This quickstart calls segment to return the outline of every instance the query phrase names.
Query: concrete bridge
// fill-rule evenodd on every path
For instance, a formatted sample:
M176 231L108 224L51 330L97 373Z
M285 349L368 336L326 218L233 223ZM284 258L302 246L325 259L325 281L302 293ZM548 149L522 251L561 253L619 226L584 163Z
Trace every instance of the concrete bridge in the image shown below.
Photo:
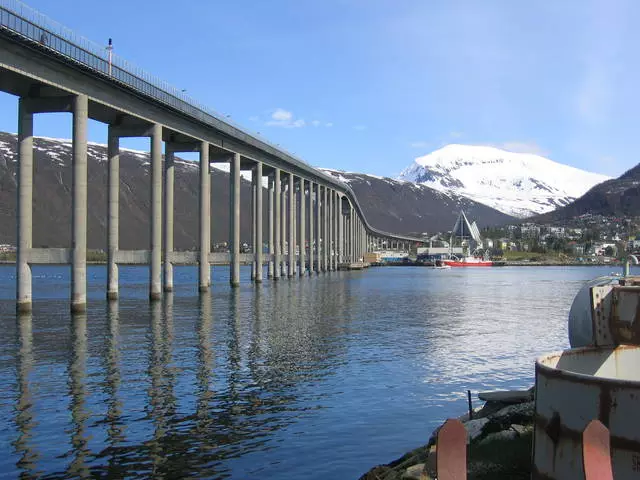
M210 265L230 263L230 282L234 287L239 284L241 264L252 264L252 281L263 281L263 265L268 265L267 276L274 279L336 270L339 265L360 262L367 250L381 244L406 247L422 240L378 230L369 224L358 201L350 187L261 138L244 130L187 97L184 93L113 55L111 50L88 41L16 0L0 0L0 90L18 96L17 310L30 311L32 306L31 264L71 264L71 310L86 310L87 196L87 122L91 119L108 124L108 205L107 209L108 251L107 298L118 298L118 264L150 265L149 295L152 300L160 299L163 291L173 290L173 263L199 265L199 290L205 292L210 288ZM36 114L49 112L70 112L72 117L72 246L68 248L34 248L32 232L33 184L33 121ZM119 249L119 140L125 137L148 137L150 141L150 244L148 250L136 251ZM199 156L199 252L173 251L174 193L174 155L181 152L197 152ZM211 252L210 187L211 163L226 162L230 165L230 224L229 253ZM240 253L240 170L250 170L252 181L252 253ZM264 223L263 210L265 178L267 187L268 215ZM263 251L265 222L267 226L268 253Z

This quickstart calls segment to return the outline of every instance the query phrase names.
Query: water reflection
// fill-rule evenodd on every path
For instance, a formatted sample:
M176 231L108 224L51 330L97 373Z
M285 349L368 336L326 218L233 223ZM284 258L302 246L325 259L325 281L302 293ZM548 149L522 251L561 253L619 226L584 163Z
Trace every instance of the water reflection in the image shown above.
M159 304L131 298L112 303L94 300L87 316L69 316L66 302L41 303L33 316L20 316L0 339L0 382L8 387L0 395L0 458L5 458L0 475L19 470L24 478L132 477L269 478L356 478L371 465L392 459L424 441L430 423L465 409L449 400L467 390L516 387L533 377L533 359L540 350L560 349L566 341L566 312L579 285L570 284L597 274L580 269L573 272L533 269L456 273L450 279L426 269L385 269L312 277L292 282L268 282L257 288L244 283L238 290L227 287L227 276L209 293L196 297L168 293ZM0 304L0 314L14 320L13 300ZM132 270L130 281L146 286L146 278Z
M30 376L34 361L33 349L32 317L30 313L17 315L18 330L17 342L19 346L17 358L17 374L18 394L15 408L16 414L15 419L18 435L13 444L16 453L20 456L17 465L21 471L20 478L32 478L37 476L37 463L39 459L39 455L33 443L32 431L36 425L34 414L33 399L30 387Z
M68 378L69 396L71 400L69 408L71 413L71 443L72 449L66 454L72 458L67 470L68 475L72 477L88 478L90 474L86 459L89 454L86 422L90 415L86 408L86 372L87 350L87 314L74 314L72 318L72 349L71 360L68 370Z

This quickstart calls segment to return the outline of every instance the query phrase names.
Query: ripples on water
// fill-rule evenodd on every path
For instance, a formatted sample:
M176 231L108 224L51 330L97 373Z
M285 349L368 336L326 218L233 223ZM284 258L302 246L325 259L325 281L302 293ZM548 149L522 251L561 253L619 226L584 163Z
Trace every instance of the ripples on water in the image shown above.
M68 268L34 267L34 313L15 318L15 270L0 266L0 310L3 322L0 349L0 471L7 476L62 478L92 476L164 477L354 479L375 464L387 462L427 441L432 429L445 418L465 411L465 392L531 386L535 356L567 347L566 320L570 302L584 280L608 273L610 269L536 267L438 271L426 268L377 268L364 272L334 273L293 281L267 282L255 288L243 269L243 286L234 290L227 286L228 270L214 269L213 294L199 297L196 292L196 268L176 268L176 292L155 305L146 302L148 276L144 269L121 268L121 299L117 304L104 302L105 268L89 268L89 314L71 317L68 313Z

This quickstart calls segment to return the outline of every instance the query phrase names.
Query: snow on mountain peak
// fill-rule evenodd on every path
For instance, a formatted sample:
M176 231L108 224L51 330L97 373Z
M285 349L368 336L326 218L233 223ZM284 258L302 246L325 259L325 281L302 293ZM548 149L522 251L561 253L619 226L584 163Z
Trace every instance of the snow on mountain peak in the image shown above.
M525 217L553 210L568 203L581 196L593 186L611 178L604 175L593 173L558 163L536 154L516 153L489 146L479 146L450 144L427 155L417 158L414 163L400 174L399 179L416 182L438 190L464 196L516 217Z

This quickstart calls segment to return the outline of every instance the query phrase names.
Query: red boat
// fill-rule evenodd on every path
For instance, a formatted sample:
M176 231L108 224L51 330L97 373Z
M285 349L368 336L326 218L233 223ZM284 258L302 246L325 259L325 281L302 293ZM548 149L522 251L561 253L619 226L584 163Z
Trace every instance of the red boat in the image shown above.
M442 260L443 264L453 267L489 267L493 266L493 261L475 257L470 256L459 259L454 257L455 258Z

